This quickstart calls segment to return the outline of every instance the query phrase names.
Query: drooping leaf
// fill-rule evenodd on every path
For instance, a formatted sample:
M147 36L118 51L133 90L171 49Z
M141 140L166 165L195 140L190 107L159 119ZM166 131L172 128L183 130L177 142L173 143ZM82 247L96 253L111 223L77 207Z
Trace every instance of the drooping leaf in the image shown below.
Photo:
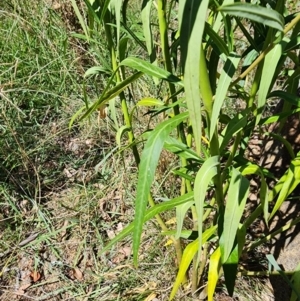
M277 11L257 5L252 4L248 3L236 2L237 3L222 6L218 8L218 10L236 17L245 18L265 25L276 29L283 32L284 24L284 18Z
M125 133L131 130L130 129L128 126L124 125L120 127L117 132L116 137L116 141L118 146L121 147L121 139L124 134Z
M181 233L183 225L184 219L185 221L186 214L188 210L194 203L193 201L182 204L176 207L176 218L177 228L176 232L175 239L178 239L181 235Z
M290 104L294 105L298 107L300 107L300 97L296 95L289 93L285 91L279 90L275 90L277 91L271 91L273 92L269 93L268 98L274 97L278 99L278 98L283 99L290 103Z
M188 117L188 113L182 113L174 117L159 124L150 134L147 142L142 153L139 171L137 189L136 199L135 204L135 226L133 238L133 251L134 263L137 264L138 252L141 236L144 219L145 211L147 203L151 185L154 178L155 172L158 162L165 140L174 128L178 125Z
M166 70L161 68L141 59L132 57L128 57L120 63L121 67L122 65L127 66L142 72L145 74L156 77L160 79L163 79L170 82L175 83L182 85L180 79Z
M164 147L165 149L170 151L175 154L176 154L181 157L187 159L194 159L192 160L203 162L203 159L196 154L192 149L187 147L187 145L172 137L168 137L165 142Z

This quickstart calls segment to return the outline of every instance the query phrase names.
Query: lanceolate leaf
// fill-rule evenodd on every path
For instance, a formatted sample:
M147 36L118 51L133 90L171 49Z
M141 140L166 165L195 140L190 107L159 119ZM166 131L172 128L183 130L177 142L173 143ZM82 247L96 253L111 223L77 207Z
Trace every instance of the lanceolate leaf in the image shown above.
M261 23L265 25L276 29L283 32L284 24L284 19L277 11L257 5L246 3L239 2L237 3L226 5L219 7L218 10L236 17L246 18L256 22Z
M256 125L260 121L266 101L266 98L270 88L270 85L272 81L277 65L278 62L281 56L283 50L282 47L283 47L281 43L279 43L267 54L265 58L263 67L258 96L257 114L256 119Z
M249 191L249 181L244 177L234 168L232 170L232 174L228 191L227 201L225 209L224 220L223 232L220 239L220 245L222 256L222 262L225 263L232 251L233 246L236 235L239 227L239 223L242 216L248 195Z
M193 193L192 192L173 199L172 200L161 203L149 209L145 212L144 219L143 221L145 222L149 220L159 213L167 211L172 209L177 206L181 205L187 202L193 201L194 197ZM101 254L102 253L108 250L116 243L123 239L131 233L134 229L135 224L132 222L125 228L115 237L101 250Z
M138 252L144 219L146 207L151 185L154 178L154 175L163 146L166 139L173 129L188 117L188 113L182 113L170 119L163 122L159 125L153 131L149 136L148 140L144 148L141 158L141 162L139 168L139 172L136 198L135 207L136 212L135 215L135 226L133 238L133 249L134 263L137 264Z
M195 137L196 150L199 156L201 150L201 137L202 133L201 130L202 126L201 119L201 102L199 85L200 81L200 55L202 47L202 37L205 25L205 19L209 1L207 0L199 1L181 0L179 9L180 23L180 37L183 66L184 66L184 84L187 104L190 115L190 120L192 125L194 137ZM206 65L201 67L206 69Z
M164 104L164 102L158 99L150 97L145 97L147 98L144 98L139 101L138 101L137 105L140 106L163 106Z
M210 133L209 137L211 139L215 131L215 130L223 103L226 97L231 80L235 73L237 67L240 60L240 56L239 56L235 53L230 53L230 55L229 55L222 71L216 92L215 98L213 106L213 110L211 120Z
M163 79L170 82L181 84L181 80L177 77L166 70L158 67L150 63L140 59L139 58L129 57L124 60L120 63L121 67L123 65L133 68L146 74L152 76L156 77L160 79Z
M204 203L207 190L208 186L210 183L213 177L217 174L218 170L217 166L219 165L219 157L217 156L208 158L201 167L195 179L194 195L195 203L197 214L198 221L199 243L201 244L202 238L202 231L203 225L202 223L204 207L205 203ZM199 250L201 250L201 245L199 246Z

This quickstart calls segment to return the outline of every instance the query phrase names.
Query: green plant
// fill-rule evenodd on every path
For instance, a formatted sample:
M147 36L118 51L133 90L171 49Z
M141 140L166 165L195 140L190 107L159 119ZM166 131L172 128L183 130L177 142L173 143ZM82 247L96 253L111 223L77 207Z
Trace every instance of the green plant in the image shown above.
M187 272L192 262L192 292L196 291L200 281L208 281L208 300L212 300L219 277L223 272L228 293L233 295L235 279L238 274L238 264L242 254L270 239L275 233L267 233L265 237L245 247L246 231L257 217L262 217L267 224L300 182L300 153L294 154L292 147L285 139L280 138L291 154L290 167L269 192L267 181L273 174L248 159L245 153L247 144L254 130L275 122L283 122L289 116L300 111L299 98L295 96L299 75L299 58L296 54L299 44L300 14L286 11L284 1L264 2L260 5L233 1L171 1L159 0L155 2L144 0L141 6L141 19L144 38L132 31L127 23L128 6L132 1L97 0L92 2L86 1L88 12L88 25L72 0L85 34L84 39L92 45L97 45L97 31L104 32L111 64L106 87L97 100L87 104L71 119L71 125L81 113L81 119L89 116L92 112L110 103L111 115L115 116L115 97L119 95L124 125L115 119L117 142L127 133L128 145L132 150L139 172L135 206L135 220L106 246L104 250L133 232L133 264L138 265L138 252L144 223L155 216L165 235L170 235L174 243L180 268L169 299L173 299L180 285L187 282ZM151 188L162 149L177 154L180 168L174 171L181 179L181 187L178 196L166 202L156 204L151 194ZM160 94L160 99L147 95L132 108L129 104L129 96L125 89L134 85L145 75L163 81L167 98ZM160 115L165 119L153 127L152 131L136 136L133 115L143 106L153 107L152 116ZM260 177L259 205L243 218L250 187L249 177L254 175ZM267 106L267 98L279 97L284 100L283 112L266 118L264 112ZM245 108L233 113L233 118L222 113L223 102L229 97L236 99L243 103ZM160 214L176 207L177 230L168 230ZM274 91L276 80L284 71L286 75L283 91ZM131 56L129 43L134 43L144 51L143 57ZM183 230L183 223L187 212L191 212L194 224L191 229ZM87 70L86 77L103 71L102 65ZM192 238L182 252L180 239ZM295 68L284 66L287 59L291 60ZM269 214L270 202L276 202L273 211ZM241 32L246 48L238 42ZM140 142L144 145L140 156ZM299 291L291 284L299 298ZM146 81L152 85L150 77Z

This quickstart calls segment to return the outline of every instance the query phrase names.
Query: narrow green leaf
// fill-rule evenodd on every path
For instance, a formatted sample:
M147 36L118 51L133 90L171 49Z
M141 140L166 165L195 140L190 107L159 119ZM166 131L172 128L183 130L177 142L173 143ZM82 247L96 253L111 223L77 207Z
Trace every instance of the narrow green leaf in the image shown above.
M295 106L300 107L300 97L296 95L289 93L285 91L279 90L275 90L277 91L271 91L273 92L269 93L268 98L274 97L278 99L278 98L283 99Z
M177 228L176 232L175 239L178 239L181 235L181 233L183 225L184 219L185 221L186 214L188 210L194 203L194 201L190 201L190 202L185 203L176 207L176 218Z
M208 276L208 283L207 287L208 301L213 301L213 297L216 287L219 276L221 265L221 252L220 247L218 247L211 256L210 258Z
M208 158L201 167L196 176L195 180L194 193L194 197L197 214L198 221L199 243L201 243L202 239L202 231L203 225L201 221L203 220L203 214L205 203L205 199L208 186L213 178L218 172L219 158L218 156ZM199 250L201 250L201 245L199 245Z
M209 137L211 139L216 129L216 127L222 106L228 92L228 89L231 82L231 80L235 73L237 67L240 60L240 56L239 56L235 53L230 53L224 66L219 80L214 101L212 114L211 121Z
M86 118L87 117L99 107L105 103L106 103L111 99L117 96L123 91L133 82L139 78L143 74L140 72L138 72L127 78L123 81L119 83L114 87L103 94L101 96L98 100L94 102L94 104L90 107L89 108L81 118L82 119ZM115 75L111 76L114 77L114 76Z
M94 66L90 68L85 72L84 77L86 78L93 75L98 74L104 73L109 75L111 74L111 70L109 70L105 68L98 66Z
M171 292L169 300L172 300L175 296L175 295L179 288L183 280L187 270L197 251L199 251L199 238L189 244L184 250L181 263L180 264L178 273L174 284ZM213 235L216 230L217 226L216 225L208 229L203 233L202 238L201 245L202 245L207 242L212 235Z
M207 33L211 40L217 47L216 52L217 50L220 54L225 54L227 58L228 54L229 56L229 51L227 46L224 40L221 36L212 29L211 25L206 22L205 25L205 33Z
M300 35L294 37L290 40L289 40L285 48L284 52L286 53L295 49L299 49L300 41Z
M128 126L124 125L120 127L117 132L116 137L116 141L119 148L121 147L121 139L124 134L125 133L131 130L130 129Z
M266 224L267 224L269 216L269 205L268 196L269 192L268 190L268 186L266 182L263 170L257 165L255 164L248 164L247 166L243 166L241 169L241 173L243 176L256 174L261 177L261 185L259 193L260 195L260 201L262 205L263 209L263 213Z
M139 248L142 230L145 212L146 207L149 193L150 193L150 189L158 162L165 140L174 128L175 128L188 117L188 113L182 113L174 117L163 122L156 127L150 135L142 153L139 171L138 180L137 191L135 205L136 212L135 213L135 226L133 238L133 254L135 266L137 264L138 256L138 250Z
M187 145L172 137L168 137L165 142L164 147L165 149L170 151L175 154L176 154L181 157L187 159L192 159L198 161L203 162L203 159L196 154L193 150L187 147Z
M277 188L280 192L278 198L272 211L269 217L269 220L273 217L282 204L300 183L300 153L298 153L296 158L292 161L288 170L287 171L279 181L274 188L275 189ZM273 194L270 192L269 197Z
M117 43L117 48L119 48L120 32L121 15L121 11L122 5L123 0L111 0L110 3L111 9L114 10L116 23L117 31L117 35L116 39Z
M146 97L144 98L139 101L138 100L137 106L164 106L164 102L158 99L151 97Z
M153 43L153 39L150 20L151 22L151 12L152 0L144 0L142 4L142 8L141 17L143 27L143 31L146 43L148 53L150 58L150 62L154 65L157 66L156 53L155 48ZM157 78L153 77L155 84L158 84Z
M262 119L259 123L259 125L274 123L286 118L287 117L300 112L300 108L294 110L285 112L268 117Z
M142 72L148 75L156 77L160 79L163 79L170 82L175 83L182 85L181 80L177 77L166 70L159 67L155 66L150 63L140 59L139 58L129 57L122 61L120 64L122 67L122 65L127 66Z
M81 13L80 12L80 11L76 2L76 0L71 0L71 4L72 4L74 10L80 24L85 34L87 41L89 42L90 37L89 34L87 26Z
M232 297L234 290L238 264L239 259L238 252L239 247L237 243L236 244L235 242L234 247L225 263L223 265L223 269L226 287L229 295Z
M263 68L262 73L258 95L257 112L256 121L256 125L258 124L262 116L263 110L265 108L266 98L270 88L270 84L272 83L273 77L274 74L276 70L277 64L282 54L282 43L279 43L267 54L264 60Z
M220 238L220 245L222 257L222 262L225 263L232 251L236 234L238 230L240 221L244 210L247 198L249 193L249 189L250 185L248 180L244 177L234 168L232 170L232 174L228 191L227 201L225 209L224 220L223 232Z
M192 125L194 137L195 137L196 150L199 155L201 152L201 138L202 134L201 109L201 101L199 85L200 81L200 68L206 68L206 66L200 66L200 55L202 47L202 38L205 25L205 21L209 0L198 1L182 0L179 7L180 25L180 38L182 58L182 62L184 69L184 84L187 104L190 115L190 121Z
M220 154L224 150L233 137L239 132L244 129L247 123L248 115L251 111L250 109L246 109L242 114L237 114L227 125L219 136Z
M186 194L168 201L161 203L149 209L145 212L144 218L144 222L148 221L156 215L163 212L170 210L180 205L193 200L194 198L193 192ZM102 249L100 253L102 253L106 251L112 247L115 244L129 235L134 229L135 223L133 222L127 226L115 237Z
M257 5L246 3L239 2L241 3L236 3L222 6L217 9L220 11L229 14L233 16L244 18L254 21L276 29L283 32L284 26L284 18L277 11Z
M100 9L101 14L99 20L101 23L103 20L105 15L110 4L111 0L105 0L104 4L102 0L102 2L101 5L102 3L101 7L95 7L95 10L98 9L96 10ZM98 1L94 1L92 6L97 5Z

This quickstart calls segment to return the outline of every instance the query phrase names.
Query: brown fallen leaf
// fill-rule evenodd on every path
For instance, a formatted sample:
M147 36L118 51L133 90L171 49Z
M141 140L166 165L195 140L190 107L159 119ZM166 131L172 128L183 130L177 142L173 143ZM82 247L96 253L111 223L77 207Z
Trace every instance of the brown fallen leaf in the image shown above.
M30 278L31 276L32 280L34 283L38 281L39 279L40 281L41 275L38 271L34 271L30 273Z
M79 268L77 267L76 266L73 270L73 274L76 279L80 281L83 280L83 274Z

